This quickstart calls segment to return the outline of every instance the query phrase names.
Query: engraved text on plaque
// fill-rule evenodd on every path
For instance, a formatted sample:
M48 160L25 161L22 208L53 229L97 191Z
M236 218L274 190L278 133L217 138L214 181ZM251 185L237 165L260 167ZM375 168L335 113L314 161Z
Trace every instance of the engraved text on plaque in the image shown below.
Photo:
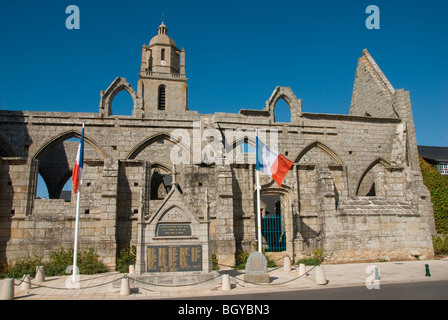
M171 272L194 271L202 271L202 245L167 245L165 246L147 246L147 272Z
M189 224L159 224L157 230L157 236L191 236L191 229Z

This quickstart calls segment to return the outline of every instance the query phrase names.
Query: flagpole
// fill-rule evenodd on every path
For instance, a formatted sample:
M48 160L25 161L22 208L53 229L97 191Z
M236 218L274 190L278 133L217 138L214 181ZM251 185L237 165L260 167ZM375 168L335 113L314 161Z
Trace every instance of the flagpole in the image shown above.
M81 190L82 180L82 176L81 174L81 179L78 187L77 194L76 216L75 229L74 251L73 259L72 278L72 284L76 283L77 265L78 242L79 232L79 224L80 200ZM83 144L84 132L85 125L83 122L82 129L82 135L80 144L80 148L81 148L81 144ZM81 152L83 153L83 150Z
M258 221L258 251L261 252L262 252L262 240L261 235L262 237L261 230L261 218L260 199L260 189L261 189L259 181L259 173L258 169L256 173L257 181L257 211L258 217L257 215Z
M261 185L260 187L259 176L258 160L259 162L258 156L259 158L258 149L258 128L256 131L256 155L257 159L256 160L257 166L256 171L257 187L256 185L257 193L257 213L258 227L257 225L258 233L258 251L262 253L262 238L261 227L261 223L260 194Z
M79 227L79 221L80 201L80 189L77 194L77 199L76 214L75 233L74 251L73 262L73 276L72 283L76 283L77 263L78 241Z

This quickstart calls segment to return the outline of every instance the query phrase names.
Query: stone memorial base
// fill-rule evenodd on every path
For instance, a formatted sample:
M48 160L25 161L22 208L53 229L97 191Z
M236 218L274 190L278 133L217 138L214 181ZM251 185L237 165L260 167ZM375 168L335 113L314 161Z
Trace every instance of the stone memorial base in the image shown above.
M244 277L244 281L248 283L261 284L267 284L271 281L270 280L269 274L265 273L267 274L245 274Z
M168 272L154 273L145 273L141 275L135 274L129 275L130 279L134 279L133 283L135 287L143 287L166 286L173 287L178 286L182 286L195 285L199 283L204 284L217 284L222 279L216 271L210 272L180 272L172 273Z

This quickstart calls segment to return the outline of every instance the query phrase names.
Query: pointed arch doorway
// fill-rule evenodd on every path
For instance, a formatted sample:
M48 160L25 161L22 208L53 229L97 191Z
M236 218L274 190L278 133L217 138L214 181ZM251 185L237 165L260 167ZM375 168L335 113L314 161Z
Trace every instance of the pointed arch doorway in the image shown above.
M282 212L281 197L279 194L273 194L265 193L260 196L261 200L262 234L263 239L262 248L267 252L281 252L286 251L286 237L284 213Z
M285 185L279 188L273 180L269 183L261 186L261 191L260 198L261 202L262 242L262 247L265 252L278 252L276 253L284 252L291 256L293 255L293 241L294 229L293 224L294 210L293 206L294 200L294 196L291 189Z

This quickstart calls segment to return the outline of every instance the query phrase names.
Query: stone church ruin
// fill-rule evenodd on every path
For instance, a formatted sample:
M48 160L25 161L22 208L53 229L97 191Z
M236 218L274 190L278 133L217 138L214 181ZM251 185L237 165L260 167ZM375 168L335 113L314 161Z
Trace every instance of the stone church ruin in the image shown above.
M201 240L207 232L210 239L197 265L204 270L210 266L206 260L213 252L221 264L234 265L237 250L253 251L257 242L257 224L255 178L255 129L263 129L269 138L275 134L278 152L294 162L281 187L261 174L263 245L267 252L283 252L295 260L311 255L315 248L323 249L327 261L335 263L433 257L432 235L435 231L430 195L423 183L419 165L415 132L409 92L393 88L366 49L358 61L349 115L309 113L303 111L302 102L289 87L276 87L261 110L240 110L237 114L221 112L202 114L189 110L185 53L167 34L168 28L162 23L148 45L143 45L138 85L135 90L123 77L117 77L101 94L98 113L10 111L0 110L0 263L30 256L46 257L61 246L73 247L76 200L74 194L63 195L63 186L71 177L78 143L71 138L81 138L81 124L85 123L85 156L82 188L79 245L81 249L93 247L103 261L113 269L120 249L137 245L144 236L145 245L159 246L158 237L169 244L176 241L164 239L170 235ZM124 90L131 96L134 103L132 116L113 115L112 105L115 95ZM284 100L290 108L291 122L276 122L274 111L278 100ZM50 199L37 199L36 189L39 174L46 183ZM183 160L173 165L173 152ZM142 247L138 253L144 262L146 249ZM179 132L187 133L190 139L180 138Z

